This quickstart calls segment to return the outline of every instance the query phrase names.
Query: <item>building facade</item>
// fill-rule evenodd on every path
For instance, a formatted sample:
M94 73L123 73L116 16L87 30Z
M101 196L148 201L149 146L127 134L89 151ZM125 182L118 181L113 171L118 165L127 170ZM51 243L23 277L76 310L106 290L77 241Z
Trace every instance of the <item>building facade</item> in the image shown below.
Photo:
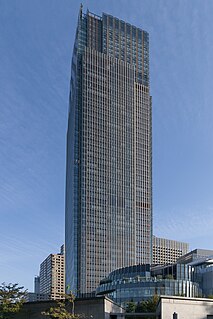
M200 293L199 283L192 281L192 275L191 266L179 264L168 266L159 266L155 268L150 267L150 265L143 265L139 264L134 266L126 267L116 270L111 273L103 280L100 283L96 290L97 296L106 295L117 303L125 307L126 304L131 301L137 303L151 298L155 295L168 295L170 296L177 295L189 297L197 297Z
M34 293L39 294L40 292L40 277L38 276L37 275L34 279Z
M65 237L66 249L66 285L73 291L83 294L94 292L101 279L115 269L140 263L151 263L152 253L152 136L151 101L149 83L149 37L148 33L123 21L103 13L101 17L88 12L84 14L81 7L79 15L72 61L70 102L67 137L66 205Z
M187 243L176 241L163 238L159 238L155 236L153 236L153 258L152 260L153 264L171 264L176 263L179 258L184 255L188 253L189 249L189 244Z
M169 318L180 319L184 318L203 319L213 319L213 299L195 298L190 298L175 296L161 296L157 309L156 314L156 319L165 319Z
M54 299L52 300L62 299L65 292L65 256L63 252L64 250L63 245L61 248L61 252L57 254L51 254L41 263L40 267L40 271L39 275L40 279L40 289L39 293L45 296L49 296L48 299Z
M213 250L198 249L194 249L194 250L179 258L178 263L180 263L188 265L192 270L192 280L198 283L201 291L201 296L204 297L208 298L208 297L212 298L213 294Z
M193 275L194 281L198 282L202 291L202 296L208 298L208 297L212 298L213 296L213 254L210 258L206 257L205 259L196 261L191 263L190 264L193 270Z
M177 262L180 263L188 264L192 262L194 262L198 260L203 259L205 260L208 257L212 257L213 255L213 250L199 249L195 249L191 251L179 258Z
M32 302L43 301L50 300L50 298L49 294L44 294L32 292L28 292L26 296L26 302Z

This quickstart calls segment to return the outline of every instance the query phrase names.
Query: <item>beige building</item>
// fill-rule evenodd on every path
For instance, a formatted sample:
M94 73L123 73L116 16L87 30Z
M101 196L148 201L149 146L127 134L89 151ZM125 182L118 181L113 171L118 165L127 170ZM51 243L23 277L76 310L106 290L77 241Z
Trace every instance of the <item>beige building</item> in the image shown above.
M55 254L51 254L41 263L40 268L40 294L44 294L49 296L49 299L54 299L52 300L60 299L63 297L62 296L65 292L65 263L64 246L62 246L61 249L60 253Z
M168 319L172 318L177 319L213 319L213 299L197 298L189 298L173 296L161 296L159 304L157 309L156 318L164 319Z
M159 238L155 236L153 236L153 258L152 263L155 264L169 264L176 263L177 259L186 254L189 250L189 244L187 243L167 239L163 238Z

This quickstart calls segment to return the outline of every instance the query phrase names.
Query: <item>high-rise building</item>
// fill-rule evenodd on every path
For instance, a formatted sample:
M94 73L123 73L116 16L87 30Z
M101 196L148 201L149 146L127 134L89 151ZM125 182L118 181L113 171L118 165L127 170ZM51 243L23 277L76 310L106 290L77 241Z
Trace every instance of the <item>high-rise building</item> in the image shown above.
M189 245L188 243L162 238L158 238L160 237L153 236L153 261L152 259L153 264L162 264L160 265L167 264L172 264L177 262L178 258L188 253L189 249Z
M101 279L117 268L129 266L140 263L151 263L152 253L152 138L151 101L149 83L149 36L147 32L130 24L104 13L100 17L88 11L84 14L81 6L79 15L72 60L70 101L67 138L66 206L65 240L66 244L66 284L71 290L81 293L89 293L95 290Z
M60 253L56 254L51 254L41 263L40 268L39 279L40 277L40 291L39 291L41 295L47 295L49 299L62 299L65 292L65 263L64 259L65 257L63 252L64 250L64 246L62 246L61 249Z
M36 294L40 293L40 277L38 276L37 275L34 279L34 293L38 293Z

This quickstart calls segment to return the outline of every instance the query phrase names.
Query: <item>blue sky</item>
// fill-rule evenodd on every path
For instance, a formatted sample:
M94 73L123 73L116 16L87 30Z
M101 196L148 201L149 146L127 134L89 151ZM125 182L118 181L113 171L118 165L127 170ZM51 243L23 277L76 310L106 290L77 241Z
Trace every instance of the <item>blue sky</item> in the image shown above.
M65 151L71 57L80 1L70 0L0 0L0 227L0 282L17 282L32 291L34 275L38 274L40 262L50 253L57 252L64 239ZM213 222L213 124L213 94L212 85L213 63L213 22L212 18L213 4L212 0L124 0L94 1L83 1L84 8L100 15L104 12L111 14L146 30L150 35L150 59L151 93L153 97L153 191L154 233L159 236L190 242L190 248L213 248L212 238Z

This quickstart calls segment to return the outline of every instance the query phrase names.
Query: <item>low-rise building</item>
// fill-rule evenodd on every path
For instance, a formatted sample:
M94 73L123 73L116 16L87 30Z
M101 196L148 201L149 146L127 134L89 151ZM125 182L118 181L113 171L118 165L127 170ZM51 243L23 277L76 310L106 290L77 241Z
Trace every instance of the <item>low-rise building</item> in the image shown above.
M26 296L26 301L29 302L33 302L40 301L49 300L50 298L51 297L47 294L35 293L36 292L32 293L34 292L28 292Z
M176 265L156 267L152 270L149 264L146 265L137 265L118 269L110 273L109 276L102 280L96 290L96 296L105 295L124 307L128 302L132 301L136 303L150 298L156 295L183 295L189 297L194 297L199 295L199 285L191 280L191 268L187 265Z
M213 319L213 299L195 298L189 298L174 296L162 296L161 295L156 314L156 319L166 319L170 318L177 319Z
M98 298L86 298L76 299L74 304L74 308L75 314L81 314L82 318L95 319L118 319L125 318L121 315L124 314L125 310L107 297L100 297ZM46 317L41 313L47 310L51 307L57 306L56 301L52 300L47 301L31 302L24 304L22 310L18 314L14 315L13 319L43 319Z

